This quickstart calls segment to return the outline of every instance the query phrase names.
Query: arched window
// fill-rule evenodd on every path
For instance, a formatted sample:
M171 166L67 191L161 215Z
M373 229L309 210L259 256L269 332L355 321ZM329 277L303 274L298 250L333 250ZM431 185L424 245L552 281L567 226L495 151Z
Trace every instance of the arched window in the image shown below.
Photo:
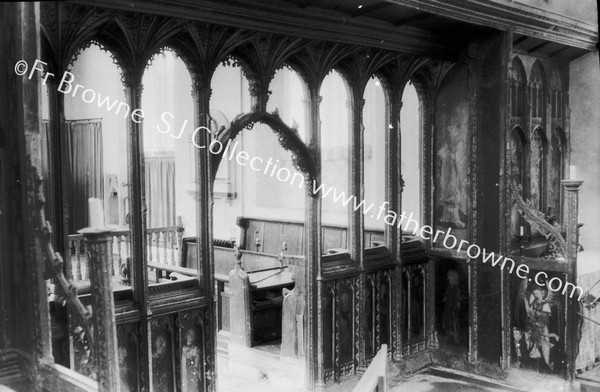
M523 117L523 112L525 87L526 83L525 78L525 73L521 62L516 56L512 61L510 69L510 109L512 117Z
M558 128L554 130L551 140L550 153L549 189L548 192L548 212L560 221L562 217L562 193L561 180L565 178L566 146L567 148L565 135L561 129Z
M103 199L106 223L121 226L128 226L128 206L127 187L128 179L126 118L122 115L116 115L107 111L106 107L95 104L86 103L83 98L65 94L64 99L67 140L72 184L71 207L69 211L70 223L70 234L75 234L77 230L88 226L87 198L92 197ZM71 71L85 87L95 92L96 96L107 97L112 101L125 102L123 87L120 80L120 72L110 55L94 44L83 51L77 58ZM117 194L116 201L112 199L113 191Z
M351 122L350 99L346 82L338 72L332 71L323 81L320 92L322 99L320 106L321 130L321 180L325 190L332 188L332 195L334 190L337 196L344 192L344 198L349 197L351 192L349 186L350 166L349 145L351 134ZM348 207L338 200L335 203L332 196L323 198L321 216L323 226L337 226L347 229L349 224L349 216ZM329 237L325 234L323 249L325 251L330 248L347 248L347 235L340 238Z
M545 207L546 158L547 141L542 129L538 127L534 130L531 142L531 157L530 161L531 175L531 185L530 190L531 194L531 198L535 206L538 210L543 211Z
M242 68L234 61L230 61L226 64L221 64L216 68L211 80L211 89L212 93L210 99L211 128L214 133L223 128L227 128L236 116L242 113L248 113L251 109L251 99L249 91L249 83L243 72ZM217 170L213 187L213 195L214 201L213 214L215 218L213 222L213 237L220 239L236 239L238 244L242 240L238 237L239 229L235 224L236 216L244 216L241 195L243 185L240 166L228 159L222 159ZM240 150L246 149L242 134L238 138Z
M540 63L536 62L533 66L531 72L529 83L529 97L531 104L531 114L532 118L537 119L541 119L544 115L544 107L545 103L544 98L544 75L543 70Z
M142 107L144 111L143 138L146 220L147 262L195 268L189 254L184 260L177 250L179 244L177 228L183 229L183 237L196 237L197 230L196 209L197 204L196 189L196 151L192 139L196 127L194 103L192 95L192 80L184 62L171 49L157 54L144 74L143 81ZM164 278L150 270L148 283L162 283Z
M372 204L377 207L382 205L385 201L387 180L385 175L386 171L386 131L388 124L386 113L386 99L384 90L379 79L374 76L368 83L365 89L364 96L365 103L363 113L364 137L364 199L367 206ZM364 225L366 230L373 229L383 231L385 226L383 219L378 219L372 214L364 214ZM365 243L366 248L371 244Z
M417 91L412 83L409 83L405 86L402 98L402 107L400 116L401 138L401 173L404 184L404 188L402 192L402 209L406 214L407 218L412 213L415 220L422 222L423 217L421 207L422 168L421 121L421 110L419 98Z
M78 230L89 226L88 198L97 198L102 200L104 212L104 223L119 228L115 231L112 256L113 275L119 275L119 269L131 255L129 178L127 123L130 111L122 103L126 102L123 85L120 78L121 72L109 54L101 49L97 44L92 44L78 55L70 71L86 89L79 94L64 94L64 111L65 121L61 126L65 141L67 166L65 172L61 173L68 189L67 194L63 196L68 205L69 226L68 230L73 276L75 280L88 279L87 251L82 237L77 234Z
M270 84L269 89L271 92L267 106L267 111L272 112L276 110L283 121L291 127L298 130L300 138L306 142L308 133L307 130L308 118L306 86L298 73L288 68L282 68L276 72Z

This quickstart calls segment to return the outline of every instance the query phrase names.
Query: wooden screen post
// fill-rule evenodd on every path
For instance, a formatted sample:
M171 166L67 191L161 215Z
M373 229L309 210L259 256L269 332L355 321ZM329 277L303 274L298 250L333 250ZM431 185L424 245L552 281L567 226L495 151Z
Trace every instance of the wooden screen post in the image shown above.
M574 179L562 180L561 182L565 191L565 207L566 211L563 225L566 231L566 241L567 245L566 256L569 267L567 275L567 281L577 285L577 264L578 232L578 205L579 197L578 193L583 181L579 181ZM577 323L578 315L577 292L572 298L566 297L567 307L567 325L566 348L568 354L567 371L567 377L572 381L575 371L575 365L578 341L577 336Z
M112 232L102 229L87 228L79 231L84 237L87 243L90 256L89 261L89 272L91 287L92 313L95 346L93 349L96 357L98 389L101 392L119 392L120 388L117 348L117 339L113 293L111 285L111 260L110 256L112 239Z

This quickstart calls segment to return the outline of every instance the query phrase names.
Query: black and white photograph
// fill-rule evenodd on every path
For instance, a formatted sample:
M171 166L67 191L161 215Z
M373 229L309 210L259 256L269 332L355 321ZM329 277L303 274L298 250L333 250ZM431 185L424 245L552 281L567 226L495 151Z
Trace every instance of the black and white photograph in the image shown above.
M0 392L501 392L600 392L600 72L599 3L593 0L68 0L0 3Z

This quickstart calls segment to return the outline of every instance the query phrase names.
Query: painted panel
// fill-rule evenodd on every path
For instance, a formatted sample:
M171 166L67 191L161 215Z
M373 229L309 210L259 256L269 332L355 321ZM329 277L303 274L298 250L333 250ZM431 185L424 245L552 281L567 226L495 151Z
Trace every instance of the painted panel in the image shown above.
M435 154L434 179L434 201L435 205L434 218L436 228L446 232L451 231L453 235L460 239L466 239L468 224L468 212L469 198L468 191L469 141L469 122L470 116L467 83L468 79L466 66L459 65L451 70L442 85L437 98L436 107L434 136Z

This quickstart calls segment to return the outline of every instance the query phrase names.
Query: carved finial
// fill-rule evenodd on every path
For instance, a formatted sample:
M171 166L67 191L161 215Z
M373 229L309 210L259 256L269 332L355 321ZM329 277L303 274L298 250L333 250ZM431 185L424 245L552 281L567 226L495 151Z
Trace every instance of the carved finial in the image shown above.
M234 245L234 256L236 260L236 266L240 268L241 268L241 264L242 254L240 250L238 244Z

